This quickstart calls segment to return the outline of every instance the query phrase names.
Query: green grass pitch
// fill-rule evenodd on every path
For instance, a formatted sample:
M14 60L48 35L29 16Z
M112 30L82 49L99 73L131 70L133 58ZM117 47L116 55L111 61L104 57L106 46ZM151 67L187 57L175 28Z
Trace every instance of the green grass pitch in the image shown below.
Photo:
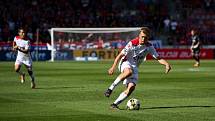
M0 121L210 121L215 120L215 60L202 60L201 66L197 68L192 67L193 60L175 60L169 61L171 64L173 69L168 75L164 74L164 67L154 60L144 62L139 69L139 81L135 91L129 98L133 97L139 99L141 103L141 109L137 111L130 111L126 110L125 106L128 99L119 106L123 110L117 111L109 110L109 105L115 100L124 88L122 84L120 84L109 98L104 97L103 94L118 74L118 70L113 76L109 76L107 72L113 61L83 62L64 61L51 63L52 62L34 62L34 68L37 84L37 89L31 89L28 74L24 84L20 84L18 75L13 70L14 62L0 62ZM26 72L25 68L21 69Z

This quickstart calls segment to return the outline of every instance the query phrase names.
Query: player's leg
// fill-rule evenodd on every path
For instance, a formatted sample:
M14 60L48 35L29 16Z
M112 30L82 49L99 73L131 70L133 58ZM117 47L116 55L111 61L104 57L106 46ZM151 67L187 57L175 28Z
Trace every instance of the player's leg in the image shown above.
M26 67L28 71L28 73L31 79L31 88L34 89L36 87L34 74L33 71L32 66L26 66Z
M192 50L191 54L193 59L195 60L195 64L192 66L195 66L196 62L195 50Z
M199 54L196 54L196 58L195 56L196 60L196 66L199 66L200 64L200 59Z
M200 49L198 49L197 54L197 58L198 66L200 66Z
M195 50L194 53L195 64L193 65L196 67L200 66L200 52L199 54L200 51L199 50Z
M19 63L17 60L14 67L14 70L20 75L20 79L21 83L24 83L25 81L25 73L20 71L22 63Z
M132 75L132 69L129 67L125 67L123 70L123 71L115 80L106 91L104 94L106 97L109 97L116 86L123 80Z
M115 103L111 104L111 108L115 108L113 109L117 108L118 110L118 105L124 101L129 95L130 97L130 95L135 89L136 84L132 82L130 83L128 83L126 90L124 90L114 102Z
M30 59L25 59L27 60L23 62L27 69L29 75L31 79L31 88L34 89L36 87L34 74L33 71L32 64L32 60Z

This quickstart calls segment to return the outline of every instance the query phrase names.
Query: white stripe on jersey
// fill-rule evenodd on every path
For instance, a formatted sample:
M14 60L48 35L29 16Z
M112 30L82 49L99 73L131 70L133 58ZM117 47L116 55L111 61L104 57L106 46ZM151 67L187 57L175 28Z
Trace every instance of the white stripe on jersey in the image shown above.
M122 53L125 55L121 60L120 62L127 61L133 66L135 66L135 67L140 65L145 58L146 58L147 54L151 54L154 58L157 58L159 56L155 49L150 43L146 45L138 45L140 44L136 45L132 44L131 40L121 52Z

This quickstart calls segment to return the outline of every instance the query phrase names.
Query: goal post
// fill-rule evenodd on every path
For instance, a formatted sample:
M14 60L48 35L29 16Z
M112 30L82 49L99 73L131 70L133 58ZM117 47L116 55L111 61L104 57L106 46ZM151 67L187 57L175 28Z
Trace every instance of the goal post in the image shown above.
M63 50L67 50L69 51L77 49L87 49L88 47L80 47L78 46L83 46L78 44L80 43L85 44L93 43L99 37L103 37L104 41L106 42L110 41L114 41L114 39L120 39L123 41L125 41L129 39L132 39L137 36L139 31L142 28L140 27L127 27L123 28L51 28L50 30L51 42L50 44L52 45L49 45L51 49L51 60L52 62L59 59L56 57L58 56L58 52ZM61 43L65 43L65 45L62 45L63 46L65 46L65 48L61 48ZM79 43L73 46L75 47L71 47L72 43ZM98 48L96 47L98 46L94 46L94 49Z

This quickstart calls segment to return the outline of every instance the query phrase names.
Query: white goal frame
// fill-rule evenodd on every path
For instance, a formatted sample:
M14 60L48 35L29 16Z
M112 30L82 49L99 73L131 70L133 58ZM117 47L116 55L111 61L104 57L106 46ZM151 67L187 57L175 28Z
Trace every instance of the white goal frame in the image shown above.
M122 28L52 28L50 29L51 41L51 62L54 62L55 53L56 49L55 51L54 38L54 32L56 31L61 32L65 32L80 33L107 33L122 32L126 32L137 31L141 29L141 27L124 27Z

